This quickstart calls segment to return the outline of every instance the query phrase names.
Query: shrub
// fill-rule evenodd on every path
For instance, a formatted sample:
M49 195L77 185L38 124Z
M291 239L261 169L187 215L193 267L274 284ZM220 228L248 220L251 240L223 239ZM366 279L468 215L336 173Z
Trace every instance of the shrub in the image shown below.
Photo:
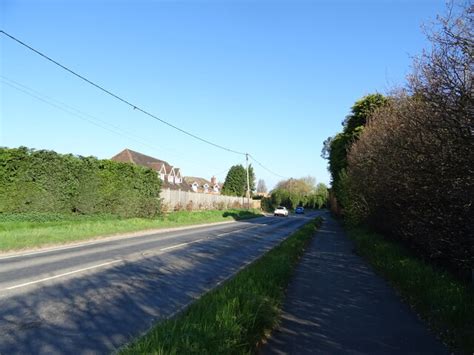
M192 200L190 200L186 205L186 210L188 211L192 211L194 208L194 204Z
M91 157L78 157L71 155L62 155L51 151L41 150L37 151L21 147L16 149L0 148L0 213L50 212L59 213L72 213L87 214L108 213L126 217L153 217L159 213L159 203L160 181L156 173L151 170L134 165L98 159Z
M273 212L273 206L271 197L264 197L261 201L261 207L263 211L269 212Z
M243 208L242 204L240 202L236 201L235 200L232 204L232 208L236 209Z
M175 203L173 210L176 211L183 211L185 209L183 205L179 202L176 205Z
M421 255L439 263L469 272L473 264L474 252L474 231L472 203L472 194L468 193L474 189L474 173L472 165L474 146L462 132L462 127L466 125L469 119L467 112L457 116L440 109L431 103L412 97L401 96L393 99L391 105L377 112L358 140L353 146L348 157L348 201L343 206L350 206L346 212L352 219L364 219L378 230L404 240Z

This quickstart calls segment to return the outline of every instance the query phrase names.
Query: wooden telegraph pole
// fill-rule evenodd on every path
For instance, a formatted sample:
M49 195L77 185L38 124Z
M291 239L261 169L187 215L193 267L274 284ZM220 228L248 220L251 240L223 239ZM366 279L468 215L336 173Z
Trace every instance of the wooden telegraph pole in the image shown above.
M248 154L247 152L246 155L246 166L247 184L247 189L246 193L247 201L247 208L250 209L250 189L249 172Z

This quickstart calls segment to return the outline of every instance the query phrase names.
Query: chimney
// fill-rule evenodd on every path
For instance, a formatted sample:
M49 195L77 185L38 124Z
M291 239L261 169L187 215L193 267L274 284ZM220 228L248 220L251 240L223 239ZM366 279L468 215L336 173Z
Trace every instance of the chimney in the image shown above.
M217 181L216 177L214 175L211 179L211 184L212 186L216 185Z

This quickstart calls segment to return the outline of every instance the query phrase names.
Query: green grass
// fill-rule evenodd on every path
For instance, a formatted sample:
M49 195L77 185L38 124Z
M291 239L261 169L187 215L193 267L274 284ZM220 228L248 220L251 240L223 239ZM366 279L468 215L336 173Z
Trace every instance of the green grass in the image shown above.
M284 291L291 276L295 263L303 253L304 248L311 239L316 227L322 222L320 218L307 224L279 245L261 258L244 269L231 279L218 288L206 294L176 317L158 324L147 334L121 350L121 355L142 353L151 354L245 354L255 352L257 345L276 324L284 295Z
M386 239L379 235L360 228L351 230L350 235L355 242L358 253L367 259L377 271L389 280L399 293L438 334L453 348L469 354L474 353L474 288L462 283L446 272L435 268L417 258L397 243Z
M262 215L256 210L234 210L220 211L214 210L212 211L183 211L175 212L154 219L136 218L123 219L112 215L95 215L91 216L52 214L47 213L39 214L0 214L0 251L6 251L60 244L114 234L152 229L176 227L204 223L209 223L257 217Z

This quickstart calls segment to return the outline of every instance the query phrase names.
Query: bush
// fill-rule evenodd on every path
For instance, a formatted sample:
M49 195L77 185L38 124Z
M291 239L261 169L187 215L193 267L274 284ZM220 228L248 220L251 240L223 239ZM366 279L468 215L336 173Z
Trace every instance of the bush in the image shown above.
M264 197L261 201L261 207L263 211L268 212L273 212L273 208L274 209L271 197Z
M467 114L457 116L440 110L432 104L412 97L393 98L390 106L379 111L375 114L371 123L365 128L358 141L353 145L348 158L348 200L352 202L346 202L346 215L356 220L364 220L378 230L401 239L417 250L420 255L440 263L468 273L473 265L474 251L474 231L472 203L472 194L468 193L474 189L474 173L472 166L474 148L468 137L461 133L469 118Z
M194 208L194 204L192 200L190 200L186 205L186 210L188 211L192 211Z
M0 213L20 213L33 212L42 213L47 212L89 214L107 213L127 217L153 217L159 213L159 203L160 181L156 173L151 170L134 165L98 159L91 157L78 157L71 155L63 155L50 151L43 150L37 151L21 147L16 149L0 148Z

